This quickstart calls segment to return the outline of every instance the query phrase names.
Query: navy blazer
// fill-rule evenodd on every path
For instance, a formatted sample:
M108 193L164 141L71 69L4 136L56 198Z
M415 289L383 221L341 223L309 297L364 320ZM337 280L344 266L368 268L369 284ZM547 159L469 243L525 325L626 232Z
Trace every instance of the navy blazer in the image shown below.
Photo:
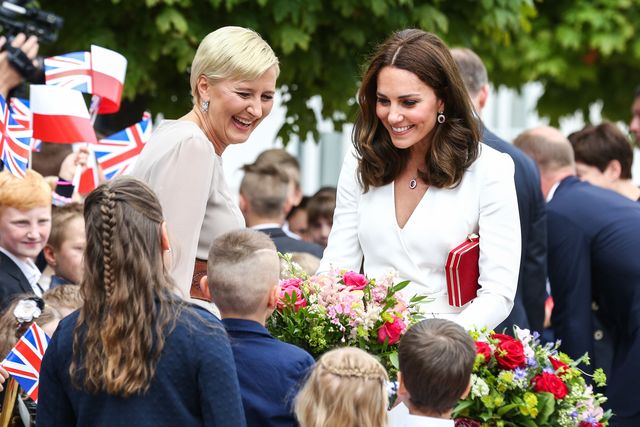
M513 160L515 167L515 183L520 219L522 246L521 260L517 291L514 301L514 306L509 316L495 329L501 332L505 327L510 334L514 325L542 332L544 322L544 305L546 297L546 276L547 232L545 202L540 187L540 176L536 165L528 156L517 147L503 140L487 129L483 127L483 143L501 152L508 154Z
M640 410L637 388L640 383L640 263L637 258L640 253L640 205L614 192L594 186L570 176L562 180L547 206L549 279L555 304L552 316L552 321L556 335L562 341L561 350L575 358L585 353L594 354L594 334L592 322L592 300L598 305L596 315L612 335L613 349L613 364L609 373L607 390L608 404L615 414L610 426L640 426Z
M292 401L314 363L312 356L302 349L290 344L279 341L270 334L265 327L254 321L241 319L223 319L223 323L228 333L236 364L247 425L253 427L271 426L290 427L295 425Z
M5 308L9 306L12 300L15 295L27 293L30 294L34 294L33 290L27 279L17 265L7 255L0 251L0 312L4 311Z
M280 228L266 228L257 230L267 234L273 241L278 251L282 253L302 252L309 253L321 259L322 258L324 249L319 245L315 243L296 239L289 236Z

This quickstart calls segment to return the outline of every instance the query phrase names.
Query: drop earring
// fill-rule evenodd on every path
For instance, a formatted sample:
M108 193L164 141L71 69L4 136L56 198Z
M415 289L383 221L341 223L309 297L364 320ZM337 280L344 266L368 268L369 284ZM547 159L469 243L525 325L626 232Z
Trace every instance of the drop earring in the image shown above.
M446 118L444 114L444 112L437 112L437 121L439 124L443 124L446 120Z
M207 100L203 100L201 103L201 111L204 113L208 112L209 106L209 101Z

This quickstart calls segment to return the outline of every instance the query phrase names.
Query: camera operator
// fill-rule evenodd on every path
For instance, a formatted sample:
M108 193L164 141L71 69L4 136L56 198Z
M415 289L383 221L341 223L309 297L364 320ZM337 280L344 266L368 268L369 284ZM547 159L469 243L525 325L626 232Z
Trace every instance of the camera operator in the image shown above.
M10 91L22 83L25 78L9 62L8 57L9 53L7 49L3 49L7 40L5 36L0 36L0 50L3 50L0 54L0 94L6 99ZM23 33L18 33L11 42L11 46L18 48L25 54L28 59L33 61L36 57L38 52L39 46L37 37L33 35L27 38Z

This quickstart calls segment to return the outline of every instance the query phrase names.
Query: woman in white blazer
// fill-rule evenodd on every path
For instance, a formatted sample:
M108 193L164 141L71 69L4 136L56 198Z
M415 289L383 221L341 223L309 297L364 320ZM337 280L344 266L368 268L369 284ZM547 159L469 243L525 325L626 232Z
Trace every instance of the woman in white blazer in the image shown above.
M362 269L369 277L379 277L395 269L399 280L410 280L411 284L404 290L407 295L427 295L434 299L421 307L426 315L451 319L466 327L494 327L507 317L512 307L517 284L520 259L520 226L514 180L514 166L510 157L480 143L477 121L464 86L447 46L435 34L413 29L395 33L379 47L365 73L358 96L360 109L353 132L354 151L346 156L339 180L334 223L319 271L335 268ZM476 299L461 307L449 306L445 273L445 264L450 251L464 241L471 232L480 235L479 288Z

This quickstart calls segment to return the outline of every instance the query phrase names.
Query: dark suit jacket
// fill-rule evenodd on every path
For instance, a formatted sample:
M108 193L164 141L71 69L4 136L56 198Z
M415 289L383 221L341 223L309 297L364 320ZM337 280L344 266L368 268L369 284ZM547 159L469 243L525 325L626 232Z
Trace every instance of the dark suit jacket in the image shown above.
M521 260L517 291L512 311L508 318L495 329L501 332L505 327L510 334L514 325L542 332L544 320L544 304L546 297L546 266L547 238L545 203L540 187L540 179L537 167L533 161L520 149L501 139L484 127L483 142L487 145L501 152L508 154L513 159L515 167L515 183L520 217L522 246Z
M236 365L247 425L253 427L273 426L294 427L293 400L314 362L312 356L305 351L293 345L279 341L269 334L266 328L254 321L239 319L223 319L223 323L229 335Z
M0 252L0 313L8 306L15 295L25 293L34 294L31 286L19 267L7 256L2 252Z
M302 240L295 239L289 236L280 228L270 228L266 229L260 229L258 230L269 235L274 242L278 251L282 253L302 252L309 253L321 259L323 254L324 249L320 245Z
M597 317L612 335L613 349L613 363L609 374L606 394L609 399L608 404L616 415L609 426L640 426L640 409L637 388L640 383L640 263L637 258L640 253L640 205L614 192L596 187L571 176L562 180L551 201L547 204L549 278L555 304L552 317L552 321L557 338L562 339L561 350L575 358L585 353L594 354L594 333L592 323L592 299L598 306ZM592 365L598 366L597 358Z

